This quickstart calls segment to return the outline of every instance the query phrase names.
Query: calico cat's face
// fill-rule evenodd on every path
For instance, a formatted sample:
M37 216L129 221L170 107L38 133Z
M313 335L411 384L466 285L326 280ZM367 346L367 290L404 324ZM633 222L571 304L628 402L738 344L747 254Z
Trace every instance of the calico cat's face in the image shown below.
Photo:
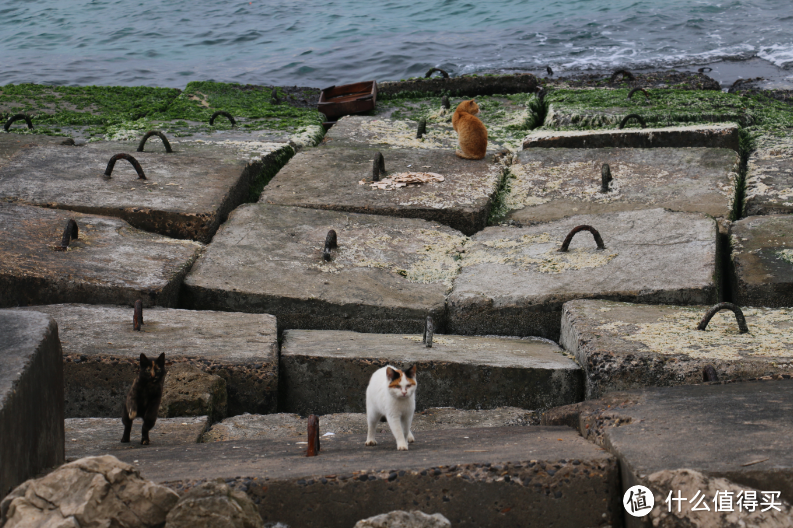
M148 382L157 382L163 378L165 374L165 360L164 353L161 353L157 359L153 361L147 358L145 354L141 352L140 359L140 376Z
M389 383L388 389L390 394L396 398L409 398L415 393L416 387L416 365L404 371L388 367L386 372Z

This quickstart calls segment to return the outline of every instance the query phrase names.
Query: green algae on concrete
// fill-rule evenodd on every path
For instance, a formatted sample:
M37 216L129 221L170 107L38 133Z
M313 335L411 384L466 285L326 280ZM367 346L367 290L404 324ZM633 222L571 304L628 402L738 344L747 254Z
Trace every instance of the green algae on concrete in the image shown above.
M744 335L739 332L734 314L726 309L712 318L706 330L698 330L698 325L709 306L642 305L598 300L577 300L566 303L563 307L561 345L575 357L586 373L586 398L595 398L612 391L636 388L701 383L703 379L703 368L707 365L714 367L720 380L739 380L774 374L793 373L793 329L790 324L792 309L742 308L750 331Z
M732 279L735 302L742 306L793 307L793 259L790 254L793 249L793 215L778 215L751 216L733 223L730 230L732 251L731 257L734 268Z

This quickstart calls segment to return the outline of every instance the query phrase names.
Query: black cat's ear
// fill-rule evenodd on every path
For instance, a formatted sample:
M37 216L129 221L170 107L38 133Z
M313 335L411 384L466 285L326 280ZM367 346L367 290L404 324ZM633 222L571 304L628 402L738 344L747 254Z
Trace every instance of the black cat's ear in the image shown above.
M416 371L416 365L413 365L408 369L404 371L407 377L411 379L415 379Z
M390 381L394 381L400 378L400 373L398 370L394 369L389 366L386 371L387 377Z
M165 355L163 351L158 357L156 361L157 365L161 368L164 368L165 364Z
M145 354L146 353L141 353L140 358L140 363L141 367L146 367L151 364L151 360L149 360Z

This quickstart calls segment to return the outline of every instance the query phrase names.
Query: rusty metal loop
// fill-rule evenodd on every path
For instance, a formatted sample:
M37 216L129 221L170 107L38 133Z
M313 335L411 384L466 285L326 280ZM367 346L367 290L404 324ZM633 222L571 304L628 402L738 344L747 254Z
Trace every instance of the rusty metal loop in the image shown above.
M71 240L78 239L79 231L76 221L73 219L69 219L66 225L63 233L61 242L60 246L56 249L63 251L67 249L71 241Z
M417 126L417 130L416 137L417 139L421 139L426 132L426 119L421 118L423 119L420 119Z
M135 158L128 154L124 153L120 153L113 156L108 163L104 176L107 179L111 178L112 171L117 160L124 159L130 162L138 175L138 179L146 180L147 179L140 164Z
M422 339L422 343L424 343L427 348L431 348L434 334L434 323L432 317L428 315L426 318Z
M613 179L610 169L610 166L607 164L603 164L601 168L601 193L605 193L609 192L609 184Z
M385 165L384 158L381 152L377 152L374 159L373 164L372 181L379 181L381 176L385 176Z
M323 258L326 262L331 260L331 250L338 247L337 242L337 233L332 229L327 233L325 244L323 250Z
M448 96L444 95L441 100L441 104L443 108L448 109L450 109L450 102Z
M271 94L271 102L274 104L279 104L280 101L278 95L277 88L273 87Z
M623 129L627 122L632 119L636 119L640 124L642 128L646 128L646 123L644 119L638 114L629 114L623 118L618 127L618 129Z
M712 68L710 67L702 67L698 69L698 73L702 74L703 73L712 71Z
M76 146L76 144L73 138L66 138L68 139L64 139L60 144L66 146Z
M223 116L227 118L230 122L232 127L236 125L236 121L230 113L222 110L220 110L213 113L209 121L210 126L213 126L215 119L219 116Z
M436 72L440 72L442 76L445 80L449 78L449 74L444 70L439 68L432 68L425 73L425 78L430 78L433 73Z
M27 114L22 113L16 114L8 119L4 125L5 132L8 132L12 123L16 121L24 119L27 125L28 129L34 129L31 119Z
M155 135L159 137L162 141L166 151L166 153L171 153L173 152L170 144L165 135L160 131L153 130L146 133L141 140L137 148L137 152L144 152L144 147L146 142L150 137Z
M320 442L319 419L317 415L312 414L308 417L307 436L308 445L306 453L307 457L317 456L320 451Z
M703 382L715 382L719 381L718 375L716 369L711 365L709 364L703 367Z
M726 309L733 311L741 334L749 332L742 310L735 304L727 302L722 302L710 308L703 317L697 328L699 330L706 330L708 324L714 315L720 311Z
M635 79L634 75L630 72L624 69L622 69L614 72L611 77L610 80L612 83L616 81L617 77L622 76L623 80L626 79L631 81Z
M599 233L596 229L591 226L587 225L580 225L571 230L563 242L561 248L557 251L562 252L567 252L570 244L574 235L581 231L587 231L591 232L597 245L597 249L602 250L606 248L601 237Z
M635 92L642 92L645 96L646 100L650 100L650 96L649 94L645 89L640 87L637 87L630 90L627 97L630 101Z
M143 324L143 311L142 300L135 300L134 308L133 323L133 329L136 331L140 331Z

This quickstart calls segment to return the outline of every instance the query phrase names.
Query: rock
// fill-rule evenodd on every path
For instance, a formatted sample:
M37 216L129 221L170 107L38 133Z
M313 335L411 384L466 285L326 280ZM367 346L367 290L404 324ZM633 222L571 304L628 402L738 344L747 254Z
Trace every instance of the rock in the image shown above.
M158 415L160 417L198 416L207 415L214 421L224 418L227 412L227 393L225 380L219 376L207 373L187 363L177 363L167 368L164 391Z
M264 524L256 506L245 493L232 489L221 478L197 486L184 495L168 514L164 528L264 528Z
M26 481L18 487L0 503L0 526L7 528L55 527L60 528L148 527L161 526L179 498L174 491L142 478L134 467L120 461L112 456L105 456L84 458L63 466L44 477Z
M429 515L420 511L405 511L397 510L388 513L379 515L358 521L353 528L451 528L451 524L449 520L440 513Z

